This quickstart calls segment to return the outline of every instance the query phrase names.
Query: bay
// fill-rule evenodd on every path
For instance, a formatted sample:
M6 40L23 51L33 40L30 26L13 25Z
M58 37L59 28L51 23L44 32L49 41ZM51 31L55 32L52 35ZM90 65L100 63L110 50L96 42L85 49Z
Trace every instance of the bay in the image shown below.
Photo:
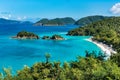
M91 36L66 36L67 31L68 31L77 27L79 27L74 25L60 26L56 26L52 27L48 26L39 26L25 25L21 25L13 24L11 25L0 25L0 72L2 72L2 68L5 67L11 67L14 73L18 70L22 69L24 65L32 66L34 63L39 62L45 62L45 55L46 53L50 53L51 56L50 61L55 62L53 61L68 62L75 60L77 56L85 56L85 52L86 50L91 52L92 51L96 51L97 53L102 50L94 44L85 40ZM64 37L66 39L64 40L59 41L51 40L41 40L43 39L35 40L25 40L11 39L11 36L15 36L19 31L24 31L22 30L27 31L33 32L35 33L41 37L45 36L43 35L47 35L51 36L54 34L58 34Z

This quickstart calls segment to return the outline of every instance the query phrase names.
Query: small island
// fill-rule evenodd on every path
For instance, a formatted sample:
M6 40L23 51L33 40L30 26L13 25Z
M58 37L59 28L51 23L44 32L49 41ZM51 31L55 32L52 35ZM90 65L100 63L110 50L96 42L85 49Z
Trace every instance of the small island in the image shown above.
M43 36L42 39L49 40L51 39L50 36Z
M23 31L20 32L16 35L18 36L14 36L11 38L18 39L39 39L39 36L31 32Z
M43 36L43 38L41 39L48 40L63 40L65 39L61 36L56 34L51 37L49 36Z

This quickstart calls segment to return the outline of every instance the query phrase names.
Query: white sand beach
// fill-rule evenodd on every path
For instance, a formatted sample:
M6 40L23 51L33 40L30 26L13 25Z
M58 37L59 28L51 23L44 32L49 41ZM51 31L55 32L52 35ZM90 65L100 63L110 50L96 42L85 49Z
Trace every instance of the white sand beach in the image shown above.
M108 56L109 56L113 53L118 53L112 49L114 48L109 47L108 45L104 44L101 42L93 41L92 38L88 38L90 39L86 39L86 40L95 44L100 48L101 48L102 51Z

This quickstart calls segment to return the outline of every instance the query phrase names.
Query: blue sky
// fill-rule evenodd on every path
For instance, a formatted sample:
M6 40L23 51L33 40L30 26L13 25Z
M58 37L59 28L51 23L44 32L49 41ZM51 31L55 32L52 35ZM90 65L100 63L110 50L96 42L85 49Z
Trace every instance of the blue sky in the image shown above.
M78 19L85 16L96 15L115 16L119 16L120 14L120 8L118 4L117 9L116 8L116 7L111 10L112 7L119 3L119 0L0 0L0 17L10 19L18 19L20 20L30 18L48 18L65 17L72 17L76 19Z

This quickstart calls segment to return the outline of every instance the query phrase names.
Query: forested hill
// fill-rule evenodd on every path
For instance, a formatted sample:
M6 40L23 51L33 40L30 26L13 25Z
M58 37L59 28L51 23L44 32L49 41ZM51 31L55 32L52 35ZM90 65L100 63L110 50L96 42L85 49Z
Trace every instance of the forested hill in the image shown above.
M118 50L119 51L120 51L120 47L119 49L120 43L120 17L113 17L103 20L92 23L83 27L77 28L68 32L68 35L79 36L81 35L94 36L94 39L98 41L103 42L106 44L111 45L113 45L114 49Z
M84 26L91 23L102 20L109 18L111 17L109 17L97 15L93 16L90 16L84 17L76 21L72 18L71 17L61 18L50 19L50 20L46 18L42 19L34 24L37 26L42 26L40 25L47 26L58 26L63 25L72 24L82 26Z
M75 22L75 25L83 26L97 21L103 20L110 17L103 16L97 15L95 16L90 16L84 17Z
M74 24L75 22L76 21L72 18L68 17L64 18L60 18L50 19L50 20L45 18L35 23L36 26L42 26L40 25L47 26L58 26L63 25Z

